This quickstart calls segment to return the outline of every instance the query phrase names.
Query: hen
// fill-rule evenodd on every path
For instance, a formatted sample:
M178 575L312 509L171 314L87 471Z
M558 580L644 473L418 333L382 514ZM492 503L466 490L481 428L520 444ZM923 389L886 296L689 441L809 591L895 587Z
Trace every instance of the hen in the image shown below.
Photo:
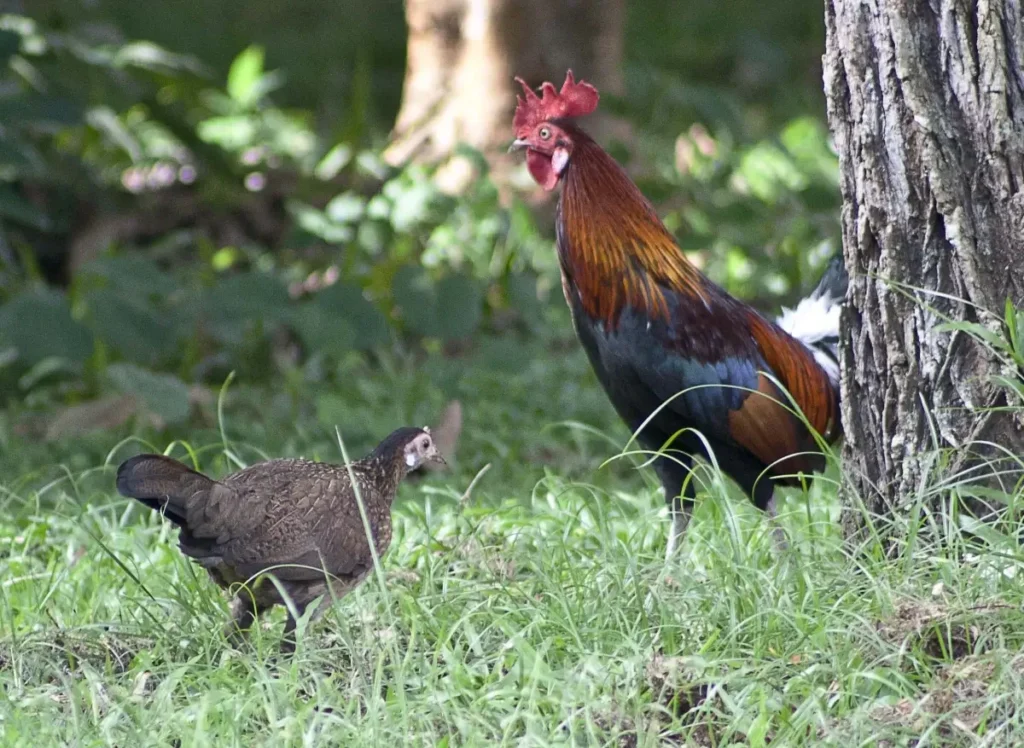
M818 442L772 379L784 385L812 428L829 444L840 437L838 343L839 312L848 280L840 258L835 258L812 295L774 322L715 285L689 262L650 204L620 166L575 123L575 118L592 113L598 105L598 90L569 73L560 91L546 81L539 95L518 77L523 90L514 117L515 140L510 149L525 149L529 174L548 192L562 186L556 214L556 240L564 293L580 340L612 404L646 450L662 452L653 462L674 515L668 553L672 554L688 524L696 492L691 473L693 456L713 454L719 466L743 488L758 508L775 515L775 484L794 484L825 466Z
M297 459L279 459L258 463L215 481L163 455L143 454L123 462L117 471L117 491L161 513L180 528L179 547L183 553L206 569L220 587L243 584L232 605L233 620L225 634L248 630L258 614L285 601L277 587L262 575L272 573L290 598L299 617L316 597L324 596L317 613L358 585L373 567L372 555L348 467ZM385 438L370 455L349 465L357 483L378 556L386 552L391 540L391 506L403 476L429 462L444 462L426 429L404 426ZM281 650L292 651L296 616L289 612Z

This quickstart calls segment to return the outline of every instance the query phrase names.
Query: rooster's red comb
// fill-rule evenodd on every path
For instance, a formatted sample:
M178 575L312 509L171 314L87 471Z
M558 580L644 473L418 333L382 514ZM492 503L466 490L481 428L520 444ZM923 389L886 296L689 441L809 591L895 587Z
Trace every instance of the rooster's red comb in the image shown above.
M514 78L523 88L526 97L517 97L518 102L514 117L513 126L517 130L523 127L531 127L541 122L557 118L585 116L593 112L597 107L599 96L597 89L583 80L576 82L570 69L560 91L557 91L551 82L545 82L541 85L541 97L519 77Z

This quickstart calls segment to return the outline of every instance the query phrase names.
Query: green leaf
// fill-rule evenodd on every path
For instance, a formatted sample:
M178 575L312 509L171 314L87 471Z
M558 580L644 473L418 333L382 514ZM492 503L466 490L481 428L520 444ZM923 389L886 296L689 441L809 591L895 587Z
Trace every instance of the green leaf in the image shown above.
M420 266L404 265L395 272L391 285L394 302L400 312L404 326L412 332L426 336L435 335L436 301L430 279Z
M227 115L229 116L212 117L199 122L196 129L197 134L202 141L214 144L228 150L238 150L252 143L255 138L257 130L256 125L249 115Z
M349 321L332 313L325 305L313 302L302 305L292 313L292 324L302 340L311 352L322 352L337 356L353 348L357 333Z
M275 276L254 271L232 275L222 279L209 290L210 307L222 316L240 319L260 319L280 321L286 318L289 296L285 285Z
M84 326L72 318L69 305L64 295L49 289L41 289L20 294L0 308L0 349L11 346L17 349L21 363L32 366L47 358L58 358L80 365L92 354L94 345L92 333Z
M350 241L353 235L353 229L349 226L335 223L326 213L308 205L295 201L289 201L288 210L299 228L329 243L338 244Z
M0 184L0 218L4 218L24 226L28 226L43 231L49 231L52 226L49 216L43 211L24 198L7 185Z
M42 160L39 154L32 146L17 139L10 132L0 133L0 167L10 167L22 173L29 169L42 167Z
M437 304L436 309L437 336L449 340L468 338L475 332L482 319L483 289L480 283L468 275L448 275L439 282L436 291Z
M84 111L78 104L66 99L33 93L20 93L0 98L0 121L7 125L28 125L58 127L72 126L82 123Z
M973 336L989 346L994 351L1000 351L1004 352L1009 350L1009 346L1006 340L983 325L977 323L965 322L951 322L937 324L934 329L939 332L950 332L961 331Z
M366 199L354 192L350 191L338 195L329 202L325 209L326 215L333 221L339 223L353 223L360 220L364 214L366 206Z
M390 339L388 322L380 310L364 297L360 288L354 285L345 283L336 283L315 295L303 308L317 307L320 311L316 313L330 325L335 322L344 324L352 333L347 345L358 350L365 350L388 343Z
M258 324L266 325L289 321L290 301L287 290L280 280L268 273L248 272L225 277L212 287L204 290L200 301L203 317L215 336L223 342L232 343L240 342L249 328Z
M170 323L150 306L141 301L111 289L104 288L90 292L86 297L89 325L98 338L130 360L141 363L151 363L173 355L177 348L177 337Z
M80 275L84 278L94 277L102 280L108 287L138 299L164 298L178 290L178 283L149 258L141 254L129 254L125 255L102 257L92 260L81 268Z
M529 326L537 326L543 322L543 306L538 298L537 287L537 278L533 274L521 273L515 273L508 276L506 280L506 292L509 304L522 318Z
M339 282L318 293L309 301L293 312L293 325L305 344L314 350L320 350L336 355L350 349L363 350L386 344L390 339L388 322L384 316L373 304L366 300L359 287Z
M172 52L152 42L146 41L134 41L126 44L119 48L113 58L114 64L118 66L138 68L162 73L179 74L183 72L189 72L199 75L208 74L202 63L196 58L190 55L181 54Z
M146 405L147 409L156 414L168 424L184 422L190 414L189 391L186 384L172 375L155 373L131 364L119 363L107 367L106 374L115 388L127 394L133 395Z
M61 374L74 374L74 368L66 358L48 357L33 365L19 380L19 387L24 391L30 390L43 381Z
M20 34L9 30L0 30L0 67L6 67L12 57L19 52L22 38Z
M426 337L435 337L444 340L454 340L469 337L478 327L482 319L483 289L480 283L468 275L450 275L440 280L435 286L428 275L420 267L404 266L396 272L392 282L392 290L396 304L400 309L405 326L411 331Z
M262 47L253 44L247 48L236 57L229 70L227 82L227 91L231 98L247 109L257 102L261 93L259 83L263 75L264 63L264 51Z
M316 166L314 170L314 175L318 180L327 181L335 178L338 174L347 164L351 162L353 155L352 147L345 143L339 143L332 148L320 161Z

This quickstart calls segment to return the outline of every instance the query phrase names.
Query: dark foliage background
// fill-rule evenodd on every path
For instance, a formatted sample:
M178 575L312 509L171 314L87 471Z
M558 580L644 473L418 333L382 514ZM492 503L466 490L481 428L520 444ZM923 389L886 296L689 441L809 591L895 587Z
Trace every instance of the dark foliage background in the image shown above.
M362 372L436 356L512 371L536 349L553 351L572 337L558 286L548 215L518 196L504 201L486 173L458 198L437 191L427 167L388 168L379 157L400 102L406 34L400 1L311 0L249 3L34 0L0 4L0 161L0 440L7 445L139 426L176 434L211 420L217 392L233 370L242 386L293 394L293 408L316 407L324 424L354 421L352 409L322 397L311 405L297 394L307 385L332 386ZM772 310L808 287L836 246L839 203L835 160L824 125L820 78L821 10L818 3L679 3L659 0L630 4L626 36L626 96L606 104L633 125L634 142L609 146L631 169L695 261L731 291Z

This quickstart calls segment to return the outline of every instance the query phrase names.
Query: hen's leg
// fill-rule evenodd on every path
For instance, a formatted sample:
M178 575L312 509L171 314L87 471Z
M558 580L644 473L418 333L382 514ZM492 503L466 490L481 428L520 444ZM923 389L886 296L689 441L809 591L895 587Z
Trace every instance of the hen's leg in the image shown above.
M773 538L776 546L779 550L786 550L788 547L788 541L786 533L778 519L777 498L776 493L772 492L771 497L766 501L765 509L772 527Z
M230 641L237 644L244 639L246 633L251 627L256 617L264 612L272 605L262 601L248 589L243 588L238 592L231 605L232 619L224 628L224 636Z
M288 589L295 608L295 615L289 613L283 633L281 648L282 653L289 653L294 652L297 643L295 633L297 625L297 619L304 616L310 605L316 601L316 605L309 619L310 623L318 619L330 606L333 601L344 593L338 594L341 585L334 584L335 593L333 597L326 583L317 583L310 585L305 585L301 587L294 585Z
M295 615L289 610L287 620L283 631L283 635L280 647L281 654L290 654L295 651L297 643L296 632L297 618L303 616L310 601L300 603L293 601L295 605Z
M674 452L670 457L659 457L655 464L655 469L663 485L666 501L669 505L672 522L666 554L666 561L668 561L681 543L691 518L696 493L693 479L689 480L691 462L690 457Z

